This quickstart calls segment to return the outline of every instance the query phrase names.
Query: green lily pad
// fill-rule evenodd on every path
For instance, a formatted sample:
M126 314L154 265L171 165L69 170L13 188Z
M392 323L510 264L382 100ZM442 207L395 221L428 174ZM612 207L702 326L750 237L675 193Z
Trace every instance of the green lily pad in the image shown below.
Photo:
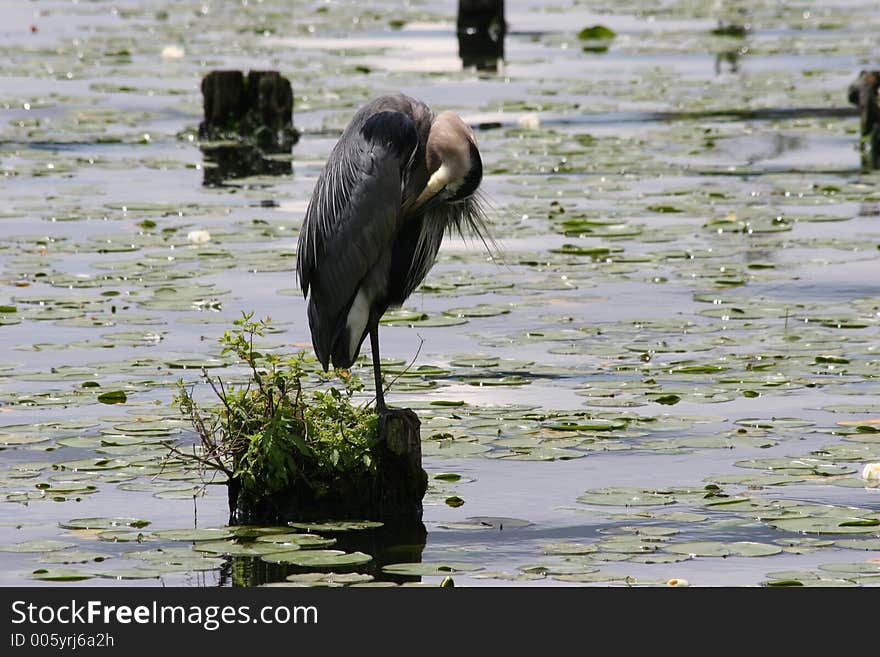
M678 543L669 545L664 547L665 551L692 556L725 557L733 553L726 543L714 541L692 541L694 542Z
M476 530L486 530L493 529L492 525L488 523L474 522L444 522L437 525L438 528L453 530L473 531Z
M472 572L482 570L482 566L472 564L449 562L439 562L435 563L421 562L413 563L399 563L386 565L382 567L382 571L386 573L398 575L425 576L438 576L447 575L460 572Z
M871 539L845 539L834 541L834 544L840 547L861 550L880 550L880 538L875 538Z
M599 24L584 28L578 33L578 38L582 40L613 39L617 35L613 30L603 25Z
M0 545L0 551L5 552L18 552L25 553L32 552L37 553L58 550L75 546L75 544L69 542L53 540L30 540L10 545Z
M392 325L399 324L404 324L408 326L429 328L434 327L442 327L459 326L468 323L468 319L464 317L443 315L435 315L431 316L426 316L420 319L406 322L400 320L396 320L392 322L387 322Z
M162 577L166 572L159 569L151 570L140 568L120 568L98 573L95 576L105 579L113 579L122 581L129 580L135 580L156 579Z
M154 537L166 540L181 541L204 541L225 539L234 536L233 532L227 528L209 528L205 529L178 529L154 531L150 534Z
M149 521L135 518L113 517L98 517L94 518L77 518L58 523L59 527L66 529L85 530L95 529L108 530L114 530L131 527L130 528L140 529L149 525Z
M380 323L387 324L409 324L428 319L428 314L418 311L403 309L394 309L386 312L380 320Z
M635 554L626 559L629 562L649 564L668 563L676 563L690 559L690 555L680 554L668 554L655 552L648 554Z
M113 458L84 458L79 460L66 461L56 464L59 468L76 472L93 472L110 470L123 468L129 465L129 461Z
M553 555L577 555L588 554L596 552L599 548L594 544L568 543L553 543L542 545L542 550L544 554Z
M851 574L865 574L880 575L880 563L860 562L855 563L839 563L821 564L818 566L820 570L833 573L850 575Z
M566 419L562 418L548 421L543 424L545 428L557 431L576 431L578 432L611 431L624 428L627 425L625 421L600 418L580 418Z
M361 583L370 582L375 579L372 575L360 573L334 573L311 573L291 574L286 577L286 581L307 586L333 586L357 584Z
M166 360L165 365L170 368L175 369L193 369L198 370L204 368L216 368L229 366L230 362L217 358L209 357L207 358L180 358L173 360Z
M218 540L216 541L200 541L193 544L192 551L214 555L233 556L244 556L255 557L273 553L288 552L301 548L294 544L266 543L252 542L242 543L232 540Z
M507 460L547 461L576 459L586 456L585 452L557 447L535 447L527 449L514 449L508 452L493 452L490 456Z
M338 540L334 538L327 538L314 534L284 533L279 534L267 534L256 537L255 541L258 543L271 543L282 546L287 550L300 549L308 549L325 548L334 545Z
M124 404L127 400L127 394L123 391L112 391L99 394L97 398L99 402L106 404Z
M497 316L503 314L507 314L511 312L511 306L500 305L480 304L475 306L467 307L451 308L445 311L444 314L453 317L461 317L468 318Z
M456 458L474 456L491 451L491 446L479 443L453 440L440 440L423 442L422 447L422 456Z
M58 582L81 581L93 578L95 575L89 572L73 569L45 569L41 568L33 571L31 577L38 580Z
M288 525L293 528L311 532L338 532L355 531L373 529L384 526L382 522L372 521L328 521L326 522L305 523L301 522L289 522Z
M250 539L265 535L288 533L297 533L295 528L287 526L257 526L243 525L241 526L231 526L230 529L236 537Z
M317 550L300 550L267 554L261 556L262 560L272 563L280 563L310 568L343 568L356 567L372 561L372 556L361 552L348 553L338 550Z
M772 527L786 531L798 532L810 534L871 534L877 531L876 524L862 525L855 524L845 525L841 524L846 521L838 518L820 517L797 517L795 518L777 518L764 520Z
M607 488L589 492L578 497L578 501L585 504L621 506L650 506L671 504L675 502L675 497L669 493L639 489Z
M160 499L191 499L195 497L205 496L206 490L204 486L194 486L194 487L183 489L175 489L163 490L153 493L153 496Z
M57 550L49 551L38 560L43 563L62 564L71 564L95 562L99 563L113 557L112 555L104 553L81 550Z
M0 447L7 446L14 446L35 444L48 441L51 437L37 434L6 434L0 433Z
M619 582L634 583L637 581L630 576L598 572L592 573L558 574L552 575L553 579L558 581L580 583L596 583Z
M762 543L745 541L738 541L736 542L728 543L732 554L742 556L753 557L770 556L781 553L782 549L779 546Z
M109 530L105 531L101 531L96 535L99 540L114 542L143 542L148 538L144 533L132 530Z

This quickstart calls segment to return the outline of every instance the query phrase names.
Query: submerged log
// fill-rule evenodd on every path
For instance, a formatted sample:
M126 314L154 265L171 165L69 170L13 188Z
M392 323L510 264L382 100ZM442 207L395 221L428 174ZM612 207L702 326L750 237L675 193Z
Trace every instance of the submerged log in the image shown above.
M277 494L263 495L246 494L233 479L229 484L230 524L267 524L292 521L307 522L331 520L376 520L397 527L421 523L423 497L427 488L427 475L421 465L420 421L413 411L406 409L392 409L379 417L379 439L372 448L371 456L376 466L375 474L347 477L341 476L334 482L331 491L319 494L300 477L296 477L291 485Z
M880 71L868 71L862 70L855 81L848 88L848 101L858 107L860 116L860 149L862 153L862 163L865 168L874 169L880 168L880 106L878 106L878 90L880 90Z

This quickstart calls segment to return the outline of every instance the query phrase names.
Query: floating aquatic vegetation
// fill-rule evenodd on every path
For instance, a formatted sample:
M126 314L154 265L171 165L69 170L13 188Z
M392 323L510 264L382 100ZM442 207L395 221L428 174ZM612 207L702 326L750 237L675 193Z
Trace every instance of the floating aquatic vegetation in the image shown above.
M340 550L318 549L310 550L296 550L288 552L275 552L261 556L262 560L271 563L278 563L313 569L334 569L355 568L371 562L373 557L362 552L347 553Z
M446 575L458 573L467 573L482 570L482 566L466 563L447 562L433 563L424 562L422 563L403 563L389 564L382 567L382 571L389 574L402 575L432 576L437 575Z

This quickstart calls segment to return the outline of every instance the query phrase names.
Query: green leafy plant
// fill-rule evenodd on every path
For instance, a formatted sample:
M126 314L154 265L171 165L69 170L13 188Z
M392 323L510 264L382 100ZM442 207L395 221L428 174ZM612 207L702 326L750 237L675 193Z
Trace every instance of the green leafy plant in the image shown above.
M247 383L227 386L219 377L211 377L203 369L203 375L220 403L204 409L193 398L193 388L179 381L174 403L190 421L199 438L199 444L189 453L178 447L171 448L175 456L194 461L204 469L225 473L228 483L235 481L240 490L252 496L269 496L297 484L307 485L315 497L320 497L346 480L357 480L376 471L371 449L378 437L378 416L364 404L355 405L351 398L364 387L357 378L345 372L318 375L324 384L337 379L342 385L304 390L309 374L304 352L288 357L255 349L255 339L263 336L270 327L271 319L254 321L252 314L245 314L219 339L224 357L233 357L249 369Z

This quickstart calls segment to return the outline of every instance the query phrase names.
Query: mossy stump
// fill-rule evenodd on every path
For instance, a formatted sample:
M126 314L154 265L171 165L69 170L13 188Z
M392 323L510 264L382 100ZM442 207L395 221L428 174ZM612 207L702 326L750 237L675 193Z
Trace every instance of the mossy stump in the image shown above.
M301 477L295 477L289 487L270 496L261 496L244 492L234 478L229 483L230 524L270 524L278 522L313 522L329 520L373 520L396 526L421 523L423 498L427 487L427 475L422 468L421 457L420 421L411 409L390 409L379 417L378 437L371 454L376 466L375 473L348 477L340 476L334 481L330 491L319 496Z

